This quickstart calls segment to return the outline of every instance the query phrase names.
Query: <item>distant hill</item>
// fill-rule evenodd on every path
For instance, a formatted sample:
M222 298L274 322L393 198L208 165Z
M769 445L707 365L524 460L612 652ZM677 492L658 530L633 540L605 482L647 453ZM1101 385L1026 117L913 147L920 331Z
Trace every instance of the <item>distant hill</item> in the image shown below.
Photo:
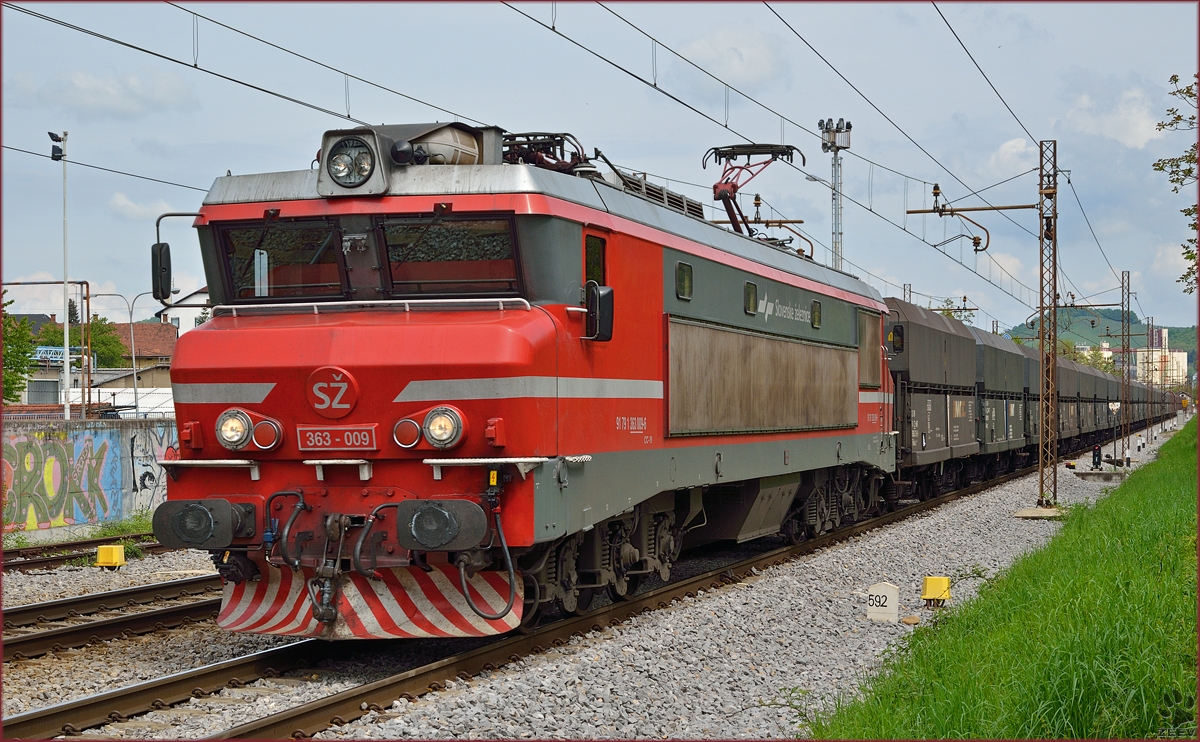
M1121 344L1119 337L1108 338L1103 335L1119 335L1121 331L1120 311L1112 309L1102 309L1090 310L1066 308L1059 310L1058 321L1059 340L1069 340L1077 345L1099 346L1105 340L1113 347L1119 348ZM1168 327L1168 344L1171 349L1188 351L1189 373L1195 371L1197 340L1197 326L1183 327ZM1131 348L1146 347L1146 327L1132 311L1130 332L1134 335L1130 343ZM1015 339L1032 339L1036 341L1038 331L1023 324L1007 331Z

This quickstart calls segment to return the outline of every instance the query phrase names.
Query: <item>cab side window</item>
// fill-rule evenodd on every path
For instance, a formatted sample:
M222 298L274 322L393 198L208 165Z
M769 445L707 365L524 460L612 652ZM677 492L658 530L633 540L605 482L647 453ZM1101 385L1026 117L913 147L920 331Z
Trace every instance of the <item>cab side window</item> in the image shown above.
M593 235L585 235L585 253L584 258L585 282L593 281L602 286L606 285L605 264L605 253L606 239Z

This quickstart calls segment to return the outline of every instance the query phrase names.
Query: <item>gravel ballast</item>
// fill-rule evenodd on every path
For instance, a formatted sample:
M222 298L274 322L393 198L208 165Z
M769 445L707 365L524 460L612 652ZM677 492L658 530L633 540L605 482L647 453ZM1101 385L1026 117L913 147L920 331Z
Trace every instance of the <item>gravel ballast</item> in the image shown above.
M320 734L321 738L563 738L628 737L721 738L796 737L798 714L779 704L789 688L799 689L804 702L818 708L878 667L881 653L911 632L911 626L866 621L866 586L885 579L901 587L901 616L917 616L926 624L933 615L918 599L924 575L949 575L954 579L952 605L971 598L980 584L1053 536L1060 523L1015 519L1014 511L1034 504L1037 476L1031 475L765 571L740 584L702 594L657 611L427 695ZM7 715L282 644L281 638L231 634L209 625L113 642L31 662L4 664L4 711ZM252 685L258 690L226 689L218 699L199 700L91 732L133 738L190 738L214 733L261 716L405 669L395 653L382 652L374 661L344 660L288 681L264 680ZM1083 481L1059 468L1059 501L1063 504L1095 500L1114 484ZM205 553L203 567L187 562L145 569L148 573L209 567ZM90 570L63 579L83 583L95 572L104 580L115 573ZM80 589L75 594L140 584L130 582ZM1162 438L1139 457L1148 461Z
M127 564L113 571L95 567L65 566L52 569L26 572L18 571L3 573L3 604L6 608L33 603L50 601L92 593L105 592L124 588L217 573L208 552L193 550L181 550L149 555L142 559L128 559Z

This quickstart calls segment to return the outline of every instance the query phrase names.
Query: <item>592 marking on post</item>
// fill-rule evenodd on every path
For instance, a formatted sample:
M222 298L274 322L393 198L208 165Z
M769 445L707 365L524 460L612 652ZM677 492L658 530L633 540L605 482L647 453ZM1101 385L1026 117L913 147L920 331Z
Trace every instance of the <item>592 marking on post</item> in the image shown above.
M881 582L870 586L867 590L867 616L869 620L896 623L899 619L898 613L899 607L899 591L897 586L886 582Z

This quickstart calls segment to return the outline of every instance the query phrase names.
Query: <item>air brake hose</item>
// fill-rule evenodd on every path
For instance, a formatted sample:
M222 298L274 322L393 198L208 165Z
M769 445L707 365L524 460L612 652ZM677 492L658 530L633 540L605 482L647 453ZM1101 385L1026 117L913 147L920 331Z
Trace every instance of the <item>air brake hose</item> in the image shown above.
M507 604L499 614L489 614L482 611L476 606L468 588L464 562L458 562L461 590L467 603L474 613L485 620L500 620L507 616L511 611L515 603L517 590L516 583L516 577L512 558L501 526L500 513L496 512L494 518L504 555L509 578L510 589Z
M278 544L283 561L294 569L299 569L300 557L299 552L293 560L289 555L287 545L290 536L291 528L301 512L311 509L311 506L306 505L302 498L295 506L285 525Z
M369 571L364 568L362 562L362 550L374 522L379 518L378 513L382 510L389 507L397 507L403 503L393 502L380 504L374 508L368 517L357 541L352 556L352 563L356 572L365 577L373 579L376 577L375 572L377 561L374 551L372 553L373 560L372 569Z

